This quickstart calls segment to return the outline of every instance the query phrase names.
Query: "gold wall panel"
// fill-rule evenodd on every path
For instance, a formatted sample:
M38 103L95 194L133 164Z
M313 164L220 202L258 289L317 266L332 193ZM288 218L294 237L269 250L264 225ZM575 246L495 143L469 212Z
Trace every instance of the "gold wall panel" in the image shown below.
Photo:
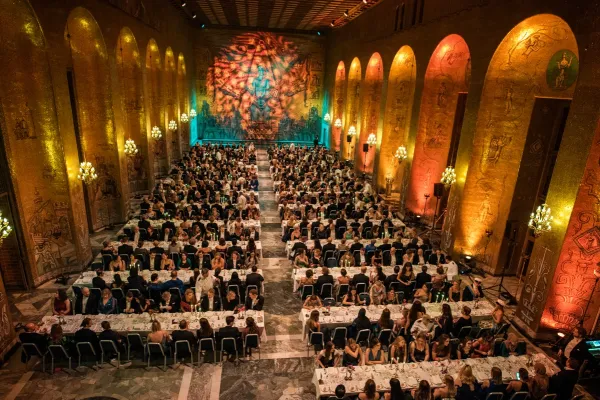
M65 157L58 125L45 38L35 14L26 0L15 0L4 4L0 11L0 33L3 43L0 47L0 70L4 79L0 80L0 98L3 136L25 244L24 251L28 258L24 263L30 267L29 274L35 285L63 271L78 270L81 266L79 262L90 258L91 254L85 218L81 221L74 215L80 208L72 206L69 194L69 179L65 165Z
M333 125L338 117L343 123L344 119L344 112L346 89L346 70L343 61L340 61L337 67L336 71L334 89L334 94L333 111L330 122L331 128L331 136L330 145L333 150L337 151L341 151L341 142L345 140L344 133L344 126L338 128Z
M418 128L407 196L407 208L416 213L432 216L434 212L433 190L434 184L440 181L442 172L446 169L459 93L468 91L470 75L470 51L464 39L460 35L452 34L443 39L438 45L431 57L425 74L423 91L421 101ZM425 193L431 196L426 204Z
M16 341L16 332L13 325L8 297L3 283L2 276L0 276L0 358L3 359L6 353L11 350Z
M146 68L145 72L148 110L149 130L148 134L149 146L149 155L152 161L151 163L152 167L151 169L154 176L160 176L166 174L168 166L167 161L166 135L167 127L165 121L163 102L162 79L163 81L161 54L158 45L154 39L150 39L146 48L146 60L145 64ZM156 140L151 138L151 128L158 125L162 133L162 139Z
M371 146L367 153L363 152L363 144L367 143L368 136L373 133L377 138L382 95L383 81L383 63L381 57L378 53L374 53L371 57L367 65L364 83L362 88L361 107L361 126L358 145L356 149L356 169L366 173L372 174L375 162L377 146Z
M95 230L124 219L126 211L123 206L128 189L121 186L120 165L117 140L112 105L111 84L108 55L101 31L91 13L82 7L76 7L69 15L65 32L65 42L70 48L75 81L81 144L85 160L92 162L98 174L98 179L92 184L87 186L89 206L93 228Z
M574 86L562 87L560 81L547 79L549 62L557 52L567 49L577 55L577 44L569 26L561 19L548 13L528 18L511 30L498 47L489 65L484 84L475 130L472 153L457 221L453 228L455 239L455 251L481 256L487 243L486 230L494 231L486 250L486 258L493 272L498 270L497 261L522 156L535 97L572 98ZM568 64L560 68L569 82L575 72Z
M348 75L348 80L346 100L346 109L341 142L342 146L341 154L344 160L355 160L354 156L355 152L356 143L361 127L359 123L359 118L360 112L359 108L361 85L361 65L359 59L355 57L351 63ZM346 139L350 126L356 127L357 134L352 139L349 144Z
M399 164L394 155L399 146L404 146L410 151L409 139L410 127L414 98L416 75L416 62L414 53L411 47L403 46L396 54L392 63L389 75L383 131L381 133L379 154L377 183L379 189L386 189L386 179L391 178L392 182L391 190L395 193L400 193L401 199L400 209L403 210L404 198L408 182L406 171L410 162L410 158Z
M124 140L132 139L136 144L139 152L134 156L126 156L126 162L127 174L131 192L143 191L148 189L148 178L150 169L148 163L148 137L146 129L145 102L142 81L142 66L141 57L136 39L128 27L124 27L121 31L117 42L116 55L117 72L120 84L121 106L123 114L124 128Z
M179 103L179 117L183 113L187 114L190 122L184 123L179 118L179 128L180 154L189 150L190 137L189 139L191 118L189 116L189 94L187 86L186 66L184 57L181 53L178 55L177 70L177 91Z
M209 81L213 81L213 77L209 79L209 74L214 73L213 62L211 52L209 48L202 46L195 49L195 79L196 110L198 114L197 119L197 132L191 133L191 137L198 139L198 140L203 139L206 126L207 117L210 113L210 104L213 98L214 93L209 93L207 89Z
M164 73L164 78L163 82L164 86L165 106L165 123L167 126L166 134L167 152L171 160L179 158L180 154L179 136L178 131L180 127L177 96L177 68L173 52L171 48L167 47L165 54ZM178 130L172 132L168 129L168 125L171 120L176 121Z

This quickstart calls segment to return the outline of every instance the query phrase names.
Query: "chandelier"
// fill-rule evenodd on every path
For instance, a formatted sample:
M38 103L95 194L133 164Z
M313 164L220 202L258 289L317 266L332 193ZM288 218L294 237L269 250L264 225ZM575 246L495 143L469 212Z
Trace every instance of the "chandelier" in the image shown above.
M77 176L78 179L86 184L90 184L99 177L98 176L91 162L84 161L80 163L79 173Z
M373 133L372 133L368 136L367 141L367 143L370 147L375 145L377 141L376 135Z
M456 182L456 175L454 167L448 166L444 171L442 174L441 183L443 183L446 187L447 188L449 187Z
M331 117L329 113L326 113L323 119L324 119L325 122L329 122L331 121Z
M189 117L188 116L186 113L182 113L180 117L180 121L183 123L187 123L189 121Z
M534 237L539 237L543 233L551 231L551 225L553 218L551 215L551 209L545 204L541 204L543 205L538 206L535 213L531 213L529 222L528 227L533 230Z
M168 129L171 131L175 131L177 128L177 124L175 120L171 120L168 125Z
M162 138L162 133L159 127L158 126L154 126L151 131L151 137L156 140L158 140Z
M406 147L402 145L403 146L399 146L394 155L395 158L401 163L408 158Z
M357 133L355 126L351 126L348 131L348 135L353 136L355 136Z
M334 126L337 128L341 128L342 126L342 122L340 118L337 118L334 123Z
M189 113L189 115L192 119L196 117L197 115L197 113L195 109L191 109Z
M129 156L133 156L138 153L138 149L134 141L135 140L129 139L125 142L124 151L124 153Z
M1 246L3 240L12 232L12 229L7 219L2 217L2 213L0 211L0 244Z

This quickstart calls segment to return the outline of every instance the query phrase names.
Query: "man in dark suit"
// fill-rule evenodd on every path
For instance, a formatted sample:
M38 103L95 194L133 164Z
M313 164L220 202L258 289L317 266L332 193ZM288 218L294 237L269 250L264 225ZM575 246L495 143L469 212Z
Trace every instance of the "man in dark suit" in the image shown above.
M240 257L243 253L243 250L241 246L238 245L237 239L232 239L231 242L232 245L228 248L227 253L229 255L230 255L234 252L237 252Z
M427 265L423 265L421 268L421 272L419 272L416 276L416 283L415 287L420 288L425 284L431 282L431 277L432 276L427 273L428 269Z
M124 237L121 241L122 244L118 247L117 253L120 255L125 253L128 257L126 258L129 259L129 256L134 253L134 250L132 246L128 244L128 239Z
M564 345L559 351L558 355L559 355L561 364L565 365L567 359L572 358L578 361L579 365L582 365L585 360L591 361L592 357L587 346L585 338L586 336L586 332L585 328L578 326L573 329L572 336L570 339L564 341Z
M333 288L334 281L333 277L329 273L329 269L326 267L322 267L322 272L321 276L319 276L315 284L315 289L317 294L320 295L321 293L321 289L324 284L331 284Z
M92 287L100 289L101 291L107 287L106 283L103 278L103 271L101 270L97 270L96 272L97 276L92 279Z
M573 358L569 358L566 362L566 365L565 369L550 377L549 388L549 392L557 395L556 400L569 400L572 396L574 388L579 378L579 369L580 365L577 359Z
M211 232L211 231L215 233L215 235L217 234L219 230L218 225L215 221L215 219L213 215L210 215L209 220L209 221L206 225L206 227L207 231Z
M161 228L163 232L168 228L170 231L171 232L175 232L176 228L174 222L169 220L167 221L166 221L162 224Z
M393 273L386 277L384 284L387 290L388 289L389 290L391 284L398 281L397 275L398 275L400 271L400 268L397 264L394 268Z
M220 311L221 309L220 299L215 296L215 292L213 288L212 288L207 291L207 295L202 297L200 305L202 312L215 311Z
M347 228L347 222L345 218L344 219L344 214L341 214L335 223L336 235L336 239L340 239L343 237L343 233Z
M233 325L235 321L235 317L230 315L226 317L226 326L220 329L217 334L217 340L220 347L223 338L235 338L237 345L237 349L241 349L241 335L239 330L235 327ZM230 354L229 359L231 362L233 354L230 353L234 351L227 345L226 350Z
M441 249L437 248L434 253L430 255L428 262L432 265L436 265L445 264L446 262L444 254L442 254Z
M361 248L358 252L353 254L354 255L355 263L356 266L361 266L361 265L369 263L369 257L373 255L373 253L372 252L369 256L366 252L366 248Z
M147 230L146 235L143 236L144 240L151 241L158 240L159 238L158 232L151 226L149 226Z
M36 325L32 323L25 324L25 332L23 332L19 335L19 339L22 343L35 344L42 355L46 353L48 345L48 337L46 333L38 333L37 330L38 329ZM28 360L26 357L24 352L22 352L21 359L22 362L26 363Z
M360 241L359 237L355 237L354 240L353 244L350 247L350 251L353 256L355 252L355 251L359 250L363 248L363 245Z
M249 293L245 303L245 306L246 310L252 310L261 311L263 307L264 303L264 297L263 297L259 295L257 290L253 289L249 291Z
M160 241L156 240L153 242L153 246L150 250L150 254L162 254L166 251L165 250L161 245L160 247L159 242Z
M138 259L137 255L142 257L142 262L144 269L149 269L150 267L149 259L150 259L149 255L149 251L143 247L145 242L143 241L145 240L139 240L136 249L134 250L134 254Z
M132 268L130 271L130 275L127 279L128 283L126 286L127 290L133 289L138 290L142 294L147 295L147 291L146 287L147 283L142 276L140 276L137 268Z
M307 245L306 244L307 238L306 236L302 236L299 242L294 243L294 244L290 252L292 260L295 256L295 255L299 254L299 250L304 250L306 253L307 249Z
M414 249L416 254L416 250L419 248L418 244L418 240L417 238L413 238L410 243L406 245L406 249Z
M74 339L75 343L90 342L95 351L97 356L99 357L100 353L99 341L98 337L95 332L91 330L91 318L84 318L80 326L82 328L75 332Z
M322 247L322 253L324 257L333 257L336 249L336 245L332 243L332 238L330 235L327 239L327 243Z
M383 240L383 242L378 248L382 253L386 251L390 251L392 247L393 246L389 243L389 239L388 237L384 237Z
M98 313L97 308L99 300L90 290L88 287L83 287L81 290L81 294L76 298L75 305L75 314L81 314L86 315L90 314L94 315Z
M255 264L252 268L252 272L251 273L246 275L246 286L248 286L255 285L258 289L259 295L260 293L263 280L264 282L264 277L256 271L259 270Z
M366 265L361 267L361 271L359 274L355 274L352 279L352 285L355 286L360 283L365 283L367 288L368 288L369 284L369 277L365 274L367 273L367 269Z
M142 229L146 229L147 230L151 225L149 221L147 220L146 216L142 216L139 222L138 223L138 227Z
M115 345L118 351L123 355L125 351L124 341L122 336L115 331L111 329L111 324L107 321L103 321L101 324L103 331L99 335L98 339L101 341L106 340L112 341Z
M195 344L197 341L196 337L192 332L188 330L188 322L185 320L181 320L179 324L179 329L172 332L172 338L173 346L175 346L175 343L179 341L185 341L189 342L190 348L193 351Z
M370 221L368 216L365 216L365 221L362 225L363 231L363 238L367 238L368 233L372 231L373 225L374 224Z
M230 256L226 263L226 269L239 269L243 268L243 263L241 260L238 252L233 252Z

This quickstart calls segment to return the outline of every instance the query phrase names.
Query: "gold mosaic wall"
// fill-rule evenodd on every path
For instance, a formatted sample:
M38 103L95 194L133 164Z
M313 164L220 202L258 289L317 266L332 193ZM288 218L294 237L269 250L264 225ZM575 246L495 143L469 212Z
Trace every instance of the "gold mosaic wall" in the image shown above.
M152 160L151 169L154 176L163 175L167 169L167 158L166 137L167 133L163 103L162 78L163 80L161 54L158 45L154 39L150 39L146 48L146 63L145 82L147 97L149 126L150 132L150 136L152 127L158 126L162 133L162 138L157 140L148 136L149 144L149 154Z
M178 56L177 69L177 90L179 105L179 117L183 113L187 113L189 121L188 122L184 122L179 119L180 126L179 135L181 148L180 152L184 152L189 150L190 136L190 129L191 117L189 117L189 101L186 72L186 65L184 56L181 52Z
M361 65L358 58L354 58L350 66L350 70L348 74L348 79L346 101L346 107L345 118L343 126L343 131L341 137L341 155L344 160L354 160L355 149L358 136L361 128L359 122L359 118L360 112L359 108L361 85ZM349 144L346 139L350 126L354 126L356 130L356 134Z
M166 134L167 152L170 161L171 160L178 158L180 154L180 144L178 131L180 127L177 96L177 68L173 52L171 48L167 47L165 54L163 88L164 86L165 110L165 122L167 126ZM177 131L172 131L168 129L168 123L173 120L177 122Z
M330 122L331 126L331 148L336 151L340 151L342 143L341 142L345 139L343 131L345 126L339 127L335 127L334 124L337 119L341 120L343 125L344 117L344 112L346 89L346 70L343 61L340 61L336 70L334 90L334 94L333 111Z

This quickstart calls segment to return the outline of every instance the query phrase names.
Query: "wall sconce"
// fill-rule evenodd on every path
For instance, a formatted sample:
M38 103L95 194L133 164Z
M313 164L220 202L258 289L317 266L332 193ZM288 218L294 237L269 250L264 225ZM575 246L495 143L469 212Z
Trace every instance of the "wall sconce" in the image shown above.
M371 147L375 145L376 145L377 139L375 134L373 133L372 133L368 136L367 140L367 144Z
M177 130L177 124L175 120L171 120L168 125L168 129L171 131L173 131Z
M189 117L188 116L186 113L182 113L180 117L180 121L183 123L187 123L189 121Z
M403 146L399 146L394 155L394 158L396 158L400 164L405 160L408 158L406 147L402 145Z
M137 154L138 153L138 149L133 139L128 139L125 143L124 148L124 152L127 156L131 156L131 157Z
M339 128L343 127L342 126L342 122L340 118L337 118L334 123L334 127Z
M356 130L355 126L350 126L349 130L348 131L348 135L353 136L355 136L357 134L357 130Z
M189 113L189 115L192 119L196 117L197 115L197 113L195 109L191 109Z
M156 140L158 140L162 138L162 133L159 127L158 126L154 126L151 131L151 137Z
M331 117L329 113L326 113L323 119L324 119L325 122L329 123L331 121Z
M443 183L447 189L453 184L456 182L456 175L454 167L448 166L444 171L442 174L441 183Z
M551 225L553 218L551 214L551 209L545 204L541 204L543 205L538 206L535 213L531 213L529 222L528 227L533 230L534 237L538 237L543 233L551 231Z
M12 231L12 229L7 219L6 218L2 218L2 214L0 211L0 246L2 245L3 241Z
M98 176L91 162L84 161L80 163L79 174L77 175L77 179L88 185L98 178Z

